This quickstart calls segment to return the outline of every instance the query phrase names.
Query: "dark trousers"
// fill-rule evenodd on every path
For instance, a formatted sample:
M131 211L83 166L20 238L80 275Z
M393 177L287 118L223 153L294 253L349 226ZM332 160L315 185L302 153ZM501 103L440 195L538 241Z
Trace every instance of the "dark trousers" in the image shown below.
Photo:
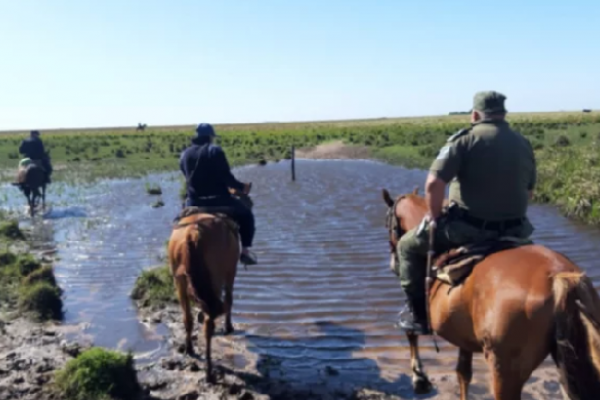
M51 174L52 176L53 168L49 159L45 157L43 158L38 159L34 159L30 157L33 160L44 169L47 178L49 181Z
M240 227L240 239L243 247L251 247L255 233L255 220L251 209L250 209L234 197L228 196L221 196L223 197L210 198L186 199L185 206L188 207L192 206L206 208L214 207L219 209L219 212L222 212L235 220ZM224 207L223 211L219 208Z
M52 174L53 170L53 168L50 162L47 158L44 158L40 160L43 167L46 171L49 177Z

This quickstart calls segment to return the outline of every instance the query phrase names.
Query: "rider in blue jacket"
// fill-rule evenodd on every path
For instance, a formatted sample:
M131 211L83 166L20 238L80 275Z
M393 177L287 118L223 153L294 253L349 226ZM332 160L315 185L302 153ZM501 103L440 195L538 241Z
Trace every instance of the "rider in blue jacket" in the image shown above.
M35 130L30 132L30 137L22 141L19 148L19 152L30 159L39 161L46 172L47 176L47 183L50 183L50 177L53 171L53 169L47 154L45 150L44 145L40 137L39 131Z
M240 260L243 264L252 265L256 264L256 260L251 256L249 249L252 245L255 232L255 222L252 210L231 195L228 189L233 188L248 193L250 186L237 180L232 173L226 155L220 146L213 144L216 135L213 128L210 124L202 123L196 127L196 135L192 140L192 145L182 152L180 160L180 168L186 179L186 197L185 206L208 207L226 207L231 209L230 216L240 225L240 236L242 247Z

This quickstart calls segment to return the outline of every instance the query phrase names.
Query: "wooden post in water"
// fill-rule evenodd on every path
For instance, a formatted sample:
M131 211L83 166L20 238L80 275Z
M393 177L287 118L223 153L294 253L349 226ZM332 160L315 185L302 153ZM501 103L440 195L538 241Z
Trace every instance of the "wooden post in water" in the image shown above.
M291 150L291 169L292 181L295 181L295 147L296 146L292 145Z

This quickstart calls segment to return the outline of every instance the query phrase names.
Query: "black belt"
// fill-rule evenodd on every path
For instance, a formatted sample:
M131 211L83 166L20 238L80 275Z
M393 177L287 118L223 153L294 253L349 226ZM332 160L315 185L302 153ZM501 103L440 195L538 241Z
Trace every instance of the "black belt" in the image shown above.
M461 212L460 219L479 229L486 230L502 231L508 229L520 226L523 222L523 218L519 218L503 220L499 221L491 221L475 217L470 215L465 212Z

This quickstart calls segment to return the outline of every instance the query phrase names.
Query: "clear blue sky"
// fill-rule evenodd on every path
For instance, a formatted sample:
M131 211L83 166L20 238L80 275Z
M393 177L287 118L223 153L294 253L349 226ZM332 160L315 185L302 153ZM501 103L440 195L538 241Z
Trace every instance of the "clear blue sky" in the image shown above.
M515 0L493 1L433 0L285 0L271 1L257 0L219 1L179 0L0 0L0 129L16 129L134 125L138 122L153 124L177 124L314 120L444 114L450 111L470 109L474 91L492 89L506 93L508 111L546 111L600 108L600 0Z

